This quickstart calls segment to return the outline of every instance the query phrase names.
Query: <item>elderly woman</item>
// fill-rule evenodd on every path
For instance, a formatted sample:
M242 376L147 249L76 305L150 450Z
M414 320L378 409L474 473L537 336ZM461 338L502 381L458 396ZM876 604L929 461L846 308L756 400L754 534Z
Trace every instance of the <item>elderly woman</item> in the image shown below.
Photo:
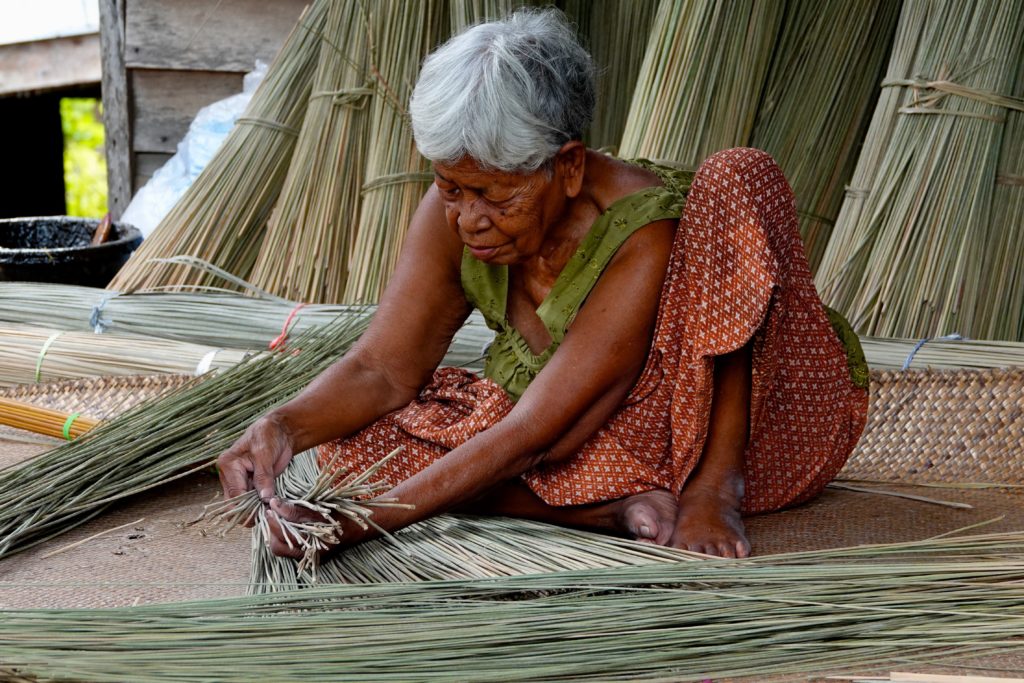
M426 59L410 107L417 148L433 164L435 179L412 220L400 263L370 327L355 348L291 401L260 419L219 459L222 482L228 497L254 487L285 518L304 519L311 513L274 497L273 479L297 452L319 446L320 462L364 469L400 445L405 449L380 471L394 487L386 494L416 507L378 509L373 520L387 531L451 510L522 517L601 530L714 555L747 556L750 551L740 514L769 511L809 500L839 471L863 429L867 406L866 371L856 353L856 340L836 317L846 348L816 294L797 231L792 195L776 163L760 150L736 149L715 154L692 177L618 160L586 148L581 140L594 106L594 66L559 12L519 12L508 20L475 26L452 39ZM461 369L437 368L453 336L476 306L496 333L482 379ZM377 534L344 522L344 545L357 543ZM274 523L273 551L292 555Z

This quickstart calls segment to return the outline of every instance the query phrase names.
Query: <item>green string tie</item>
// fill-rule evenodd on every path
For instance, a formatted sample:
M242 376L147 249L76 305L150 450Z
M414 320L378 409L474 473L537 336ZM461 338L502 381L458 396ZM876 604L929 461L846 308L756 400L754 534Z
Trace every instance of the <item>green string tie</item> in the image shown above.
M69 415L63 426L63 436L67 441L71 441L72 437L70 433L71 428L74 422L81 414L80 412L76 412Z

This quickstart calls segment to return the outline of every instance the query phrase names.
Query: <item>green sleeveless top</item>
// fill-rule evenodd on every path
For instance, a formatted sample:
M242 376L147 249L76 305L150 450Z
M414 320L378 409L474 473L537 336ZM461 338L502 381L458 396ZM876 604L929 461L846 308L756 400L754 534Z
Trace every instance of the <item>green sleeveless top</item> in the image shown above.
M487 324L496 334L486 353L484 375L504 388L513 401L517 401L563 341L567 329L605 268L624 241L638 229L657 220L679 219L694 173L660 166L644 160L631 161L656 173L666 186L647 188L614 201L597 219L557 279L548 295L535 311L553 339L551 345L540 354L534 354L525 340L507 321L506 308L509 278L507 265L491 265L476 259L464 247L461 265L461 282L466 297L483 315ZM856 335L842 316L826 308L832 325L847 351L851 378L856 385L866 387L868 369Z
M564 339L568 327L605 268L623 242L638 229L655 221L680 218L683 202L682 195L666 187L651 187L621 198L608 207L595 222L561 273L547 296L536 311L551 336L552 344L540 354L534 354L523 337L505 318L509 279L507 266L487 264L474 258L466 248L463 252L461 274L462 286L469 301L481 311L489 327L497 333L487 352L484 375L503 387L513 400L518 400Z

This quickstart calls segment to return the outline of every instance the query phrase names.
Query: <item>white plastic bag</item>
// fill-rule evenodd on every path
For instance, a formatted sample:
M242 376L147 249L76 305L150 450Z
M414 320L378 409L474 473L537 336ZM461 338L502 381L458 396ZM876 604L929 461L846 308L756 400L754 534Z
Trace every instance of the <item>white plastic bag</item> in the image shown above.
M193 120L185 137L178 145L177 151L150 179L135 195L119 221L138 227L145 239L152 232L210 161L248 105L253 93L266 74L267 64L257 60L254 70L244 77L242 93L215 102L201 109Z

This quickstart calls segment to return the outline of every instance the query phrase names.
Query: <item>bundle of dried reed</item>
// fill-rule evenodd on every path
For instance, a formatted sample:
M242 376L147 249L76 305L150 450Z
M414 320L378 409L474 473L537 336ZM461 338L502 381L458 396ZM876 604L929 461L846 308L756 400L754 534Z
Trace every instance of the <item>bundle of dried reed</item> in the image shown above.
M1012 97L1024 49L1024 4L1019 0L989 0L967 4L910 0L904 4L883 89L847 197L817 275L818 288L831 306L847 313L854 326L864 333L881 336L922 337L955 332L974 337L988 330L983 316L1000 317L978 307L1007 273L997 271L999 254L989 256L990 271L986 271L986 249L1010 246L1013 241L991 235L996 193L1008 111L1024 111L1024 99Z
M915 340L862 337L861 342L869 366L873 369L931 368L936 369L982 369L1024 366L1024 343L1014 342L969 340L944 338Z
M362 2L334 2L328 9L310 101L283 189L250 279L254 284L276 294L308 303L333 303L343 300L356 215L358 217L365 155L370 138L370 102L375 93L370 81L369 44Z
M596 103L593 122L585 136L589 146L615 151L619 146L637 79L643 61L652 23L658 6L656 0L568 0L560 4L570 20L576 23L579 36L592 55L598 73Z
M624 157L643 157L695 169L702 160L719 150L747 144L753 129L758 106L784 12L785 3L742 0L725 3L709 0L681 3L674 0L661 0L656 14L622 137L619 154Z
M210 347L200 358L214 349L243 349L261 351L315 326L327 324L338 318L361 318L375 309L343 305L306 305L275 296L208 264L193 259L179 258L173 262L200 268L233 285L249 295L211 288L188 292L160 291L120 294L96 288L40 283L0 283L0 321L38 326L45 325L61 330L77 330L172 339ZM444 360L444 364L480 370L483 350L493 337L480 314L475 311L456 335ZM216 356L221 363L237 362L239 357L236 351L217 351ZM182 350L180 363L184 364L200 350ZM20 354L22 371L36 359Z
M202 374L209 371L231 367L243 360L250 352L158 338L112 333L99 337L91 332L59 330L18 325L5 325L0 332L0 386L6 386L91 377L148 374Z
M369 146L362 176L365 181L345 287L345 302L376 303L394 271L409 223L432 178L429 165L419 154L414 143L406 109L423 59L444 37L448 29L448 13L445 4L439 0L423 0L412 3L401 0L382 0L373 5L368 18L371 35L373 75L378 93L370 105Z
M877 94L877 90L891 46L900 6L896 0L844 0L836 1L787 3L780 36L775 48L749 145L768 151L781 166L794 191L802 235L809 262L814 270L821 258L842 202L844 189L851 176Z
M141 245L109 285L112 290L125 291L149 287L202 283L208 276L172 263L151 263L149 259L180 255L199 256L243 277L247 276L255 261L263 239L267 219L282 187L308 101L321 41L320 35L329 0L317 0L304 14L275 59L254 95L246 111L205 169L149 237Z
M984 263L981 271L986 279L976 303L974 335L982 338L1024 341L1024 219L1024 112L1020 108L1006 111L1006 124L995 182L991 220L984 250ZM1021 58L1016 79L1016 95L1024 98L1024 58Z

